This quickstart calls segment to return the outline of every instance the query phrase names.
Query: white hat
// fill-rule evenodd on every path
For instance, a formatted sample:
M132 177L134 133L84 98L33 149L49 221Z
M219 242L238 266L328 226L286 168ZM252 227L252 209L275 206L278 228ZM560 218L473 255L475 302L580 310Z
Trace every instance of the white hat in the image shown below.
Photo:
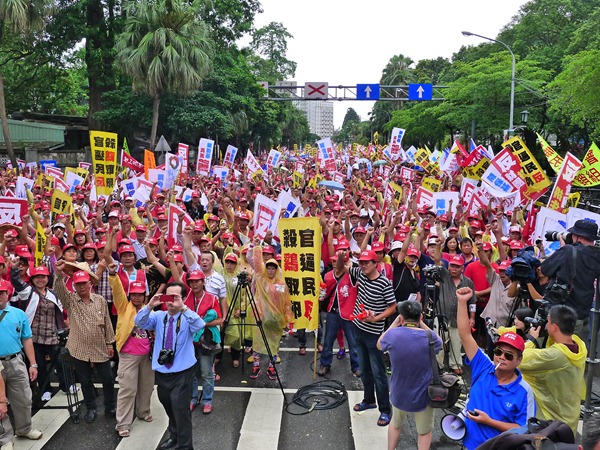
M389 251L390 253L395 250L400 249L402 248L403 244L401 241L393 241L391 244L390 250Z
M369 212L365 209L361 209L360 213L360 217L370 217Z
M108 217L119 217L119 212L116 210L111 211L108 215Z

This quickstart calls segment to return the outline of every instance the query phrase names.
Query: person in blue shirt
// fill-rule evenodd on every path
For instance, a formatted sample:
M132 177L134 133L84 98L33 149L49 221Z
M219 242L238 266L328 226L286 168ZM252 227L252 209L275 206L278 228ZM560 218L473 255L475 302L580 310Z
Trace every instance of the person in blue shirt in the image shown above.
M495 344L493 363L478 346L471 333L467 304L473 294L472 288L462 287L456 291L458 300L457 315L457 324L459 335L467 357L466 363L472 368L472 379L465 422L466 430L462 445L468 450L473 450L487 440L507 430L526 425L528 419L536 414L535 398L531 387L523 379L517 367L521 362L524 348L524 341L518 334L510 332L504 333Z
M184 300L187 294L187 288L183 283L177 282L167 284L166 295L172 296L172 301L166 301L167 310L152 312L153 309L161 304L161 295L155 295L146 306L139 311L135 318L135 323L140 329L155 330L155 340L152 357L152 367L156 374L157 394L169 418L168 437L159 447L160 450L165 450L175 447L188 450L193 449L191 416L188 406L191 401L191 387L196 359L193 344L193 335L204 327L205 323L195 312L188 309L184 304Z
M10 286L5 280L0 280L0 361L3 367L2 374L5 384L6 396L10 404L14 421L14 432L8 417L3 416L0 431L0 447L12 448L13 434L35 440L42 438L42 432L32 428L31 412L32 398L30 383L36 380L38 374L32 338L32 331L25 312L8 304L9 300L8 291ZM29 371L26 367L22 354L24 352L30 364Z

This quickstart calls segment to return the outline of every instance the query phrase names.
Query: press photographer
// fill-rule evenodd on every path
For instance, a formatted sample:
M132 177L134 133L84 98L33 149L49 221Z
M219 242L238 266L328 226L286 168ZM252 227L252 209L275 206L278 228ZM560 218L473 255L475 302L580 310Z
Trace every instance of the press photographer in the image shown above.
M595 246L598 236L598 225L590 220L584 219L575 222L574 226L568 229L566 236L547 233L546 238L558 238L561 242L561 247L541 264L542 273L551 278L544 298L554 304L564 303L574 309L578 319L575 328L574 333L586 343L589 335L590 310L594 300L595 281L600 275L600 249Z
M533 301L542 299L548 284L548 277L543 274L540 268L541 262L537 258L532 247L527 247L518 251L517 256L512 261L506 271L506 275L510 278L511 283L508 289L508 297L518 297L512 311L521 307L528 307L536 310ZM510 320L514 319L514 314L511 313Z

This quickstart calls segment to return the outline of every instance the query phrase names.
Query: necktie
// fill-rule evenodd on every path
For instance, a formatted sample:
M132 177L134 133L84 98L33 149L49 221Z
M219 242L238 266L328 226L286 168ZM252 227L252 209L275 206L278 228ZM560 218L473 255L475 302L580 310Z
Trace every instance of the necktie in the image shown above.
M173 327L174 317L169 317L169 324L167 329L167 333L166 340L165 348L168 349L172 350L173 348ZM173 364L171 363L165 365L166 368L171 368Z

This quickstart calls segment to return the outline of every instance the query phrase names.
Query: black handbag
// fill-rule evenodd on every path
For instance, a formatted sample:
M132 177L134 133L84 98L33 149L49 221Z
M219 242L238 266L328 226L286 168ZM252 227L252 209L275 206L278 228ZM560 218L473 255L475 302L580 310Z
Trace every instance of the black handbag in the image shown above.
M449 408L453 406L460 397L461 391L460 377L453 373L439 373L439 367L435 356L433 335L431 330L427 330L429 342L429 350L432 368L432 374L433 378L431 383L428 387L428 392L429 406L433 408Z

